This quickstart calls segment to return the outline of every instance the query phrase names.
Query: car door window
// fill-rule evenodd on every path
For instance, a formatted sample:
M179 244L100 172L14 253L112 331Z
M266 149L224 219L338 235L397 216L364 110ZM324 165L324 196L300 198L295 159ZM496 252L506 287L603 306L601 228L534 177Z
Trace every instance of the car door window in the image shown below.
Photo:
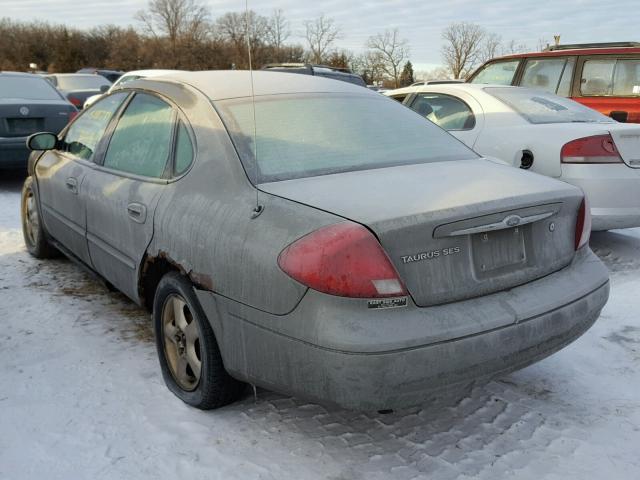
M640 95L640 59L625 59L617 61L614 75L613 86L613 95L620 96L631 96Z
M616 59L603 59L601 60L588 60L584 62L581 80L581 94L584 96L597 96L612 95L613 79L616 63Z
M64 142L66 151L78 157L86 160L90 160L107 127L113 116L127 96L127 92L120 92L103 98L90 107L70 126L65 135Z
M419 93L411 104L411 109L428 119L442 128L446 130L469 130L474 128L475 124L475 117L469 106L462 100L450 95L431 93Z
M183 122L180 121L177 134L175 154L175 175L180 175L186 171L192 163L194 150L187 130Z
M520 86L533 88L551 93L558 93L562 84L562 90L568 91L562 95L567 96L570 83L571 75L574 60L565 58L533 58L527 60L525 66ZM565 70L568 70L565 76Z
M519 59L515 60L494 62L487 65L478 72L471 81L471 83L507 85L511 85L520 61Z
M103 165L108 168L124 172L150 177L159 178L163 176L170 155L174 123L174 112L171 106L165 102L153 96L146 94L137 94L127 106L114 131L108 146Z
M395 100L399 102L399 103L403 103L405 99L407 96L407 94L403 94L399 95L391 95L390 97Z

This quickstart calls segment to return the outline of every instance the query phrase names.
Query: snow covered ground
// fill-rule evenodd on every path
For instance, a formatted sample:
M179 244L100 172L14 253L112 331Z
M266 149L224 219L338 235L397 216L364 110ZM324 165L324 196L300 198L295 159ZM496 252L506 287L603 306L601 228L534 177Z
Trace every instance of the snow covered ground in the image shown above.
M0 480L43 479L275 479L451 479L455 478L582 479L640 479L640 252L640 229L594 234L591 245L611 270L612 288L610 301L595 326L571 346L538 364L473 391L463 400L383 415L333 409L264 391L218 411L202 412L185 406L164 387L157 362L148 315L121 295L109 292L101 283L67 260L36 261L24 250L19 221L20 179L0 179Z

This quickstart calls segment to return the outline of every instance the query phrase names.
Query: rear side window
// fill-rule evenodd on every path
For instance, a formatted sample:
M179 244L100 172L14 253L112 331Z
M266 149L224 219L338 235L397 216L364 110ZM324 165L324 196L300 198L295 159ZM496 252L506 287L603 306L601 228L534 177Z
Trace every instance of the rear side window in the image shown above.
M602 60L588 60L584 62L581 81L581 94L585 96L600 96L612 94L613 78L616 63L616 59L604 59Z
M475 124L475 118L469 106L463 101L453 96L434 93L420 93L411 104L411 109L415 111L429 120L446 130L469 130L474 128Z
M471 81L471 83L486 84L511 85L520 61L519 59L516 60L493 62L485 66Z
M570 84L575 60L574 58L530 58L526 62L520 86L533 88L565 96L569 95Z
M102 138L108 125L114 114L118 109L128 94L124 92L120 92L101 99L82 113L82 115L71 125L66 134L64 139L67 151L76 156L86 160L90 160L98 144Z
M188 169L192 162L194 154L193 146L186 128L184 124L180 121L177 134L175 154L175 174L180 175Z
M63 100L53 86L47 80L35 75L31 76L23 75L4 75L0 74L0 98L12 99L35 100Z
M118 122L110 141L104 160L104 166L120 171L155 178L162 178L170 155L174 123L174 112L171 106L165 102L153 96L145 94L137 94L129 104Z
M401 94L403 95L393 95L389 97L399 102L399 103L403 103L406 98L409 95L405 94Z

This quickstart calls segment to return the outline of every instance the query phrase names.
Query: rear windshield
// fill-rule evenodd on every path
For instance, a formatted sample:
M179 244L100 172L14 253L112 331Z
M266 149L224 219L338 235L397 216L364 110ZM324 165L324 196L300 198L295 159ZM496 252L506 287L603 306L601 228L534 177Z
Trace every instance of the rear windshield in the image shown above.
M315 94L258 97L255 101L255 143L253 110L251 98L227 100L216 103L248 174L254 183L268 182L335 173L400 165L478 158L476 154L443 130L393 100L377 95ZM258 162L257 169L255 162L256 142Z
M522 88L496 87L486 87L485 91L505 103L522 116L529 122L533 124L569 123L616 123L612 119L569 99L537 90Z
M65 90L78 90L93 89L97 90L104 85L109 86L112 84L108 80L100 75L75 75L71 76L57 76L58 88Z
M6 98L32 100L61 100L60 96L51 84L39 76L6 76L0 75L0 98Z
M501 61L495 62L488 64L475 75L470 83L486 84L511 85L520 61L518 58L517 60Z

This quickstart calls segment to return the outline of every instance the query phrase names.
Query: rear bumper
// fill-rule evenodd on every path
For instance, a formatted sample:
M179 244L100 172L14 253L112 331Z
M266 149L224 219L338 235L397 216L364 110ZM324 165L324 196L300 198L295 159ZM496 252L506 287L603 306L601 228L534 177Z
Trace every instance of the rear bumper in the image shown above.
M0 169L7 168L26 168L29 155L29 151L26 146L26 141L28 137L0 137Z
M294 311L284 316L272 316L203 291L198 291L198 295L218 338L226 368L235 377L264 387L310 399L361 410L407 407L424 403L438 393L489 380L494 377L521 368L552 354L577 338L593 324L607 300L609 291L607 270L589 249L583 249L570 266L547 277L511 290L452 304L426 308L408 307L378 312L359 307L350 312L339 311L329 300L321 309L314 298L305 297ZM304 303L315 304L312 315ZM312 297L320 294L309 292Z
M623 164L605 165L598 164L590 165L563 164L561 180L565 181L581 188L588 197L591 207L593 231L636 227L640 226L640 169L631 168Z

